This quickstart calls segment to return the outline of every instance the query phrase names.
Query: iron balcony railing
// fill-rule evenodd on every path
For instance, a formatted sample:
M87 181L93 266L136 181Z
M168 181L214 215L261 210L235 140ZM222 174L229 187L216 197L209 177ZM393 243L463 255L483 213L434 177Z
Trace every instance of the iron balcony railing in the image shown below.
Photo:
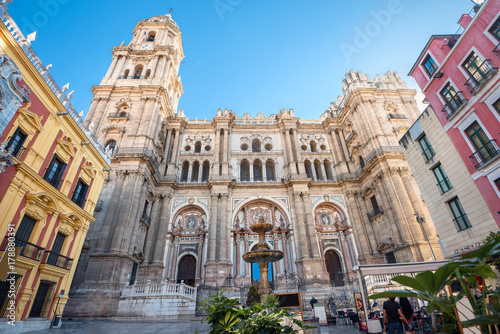
M142 215L141 219L145 220L143 221L147 223L147 225L151 225L151 220L149 216L148 217L147 213L143 212Z
M36 245L29 242L17 239L11 237L12 240L10 242L14 242L14 247L20 247L21 249L19 255L36 261L40 261L44 253L44 248ZM9 245L9 238L7 235L0 246L0 251L5 251Z
M465 86L467 87L471 94L475 94L476 91L490 78L492 73L499 68L493 67L489 59L485 59L481 64L474 72L469 79L465 82Z
M51 252L52 251L48 251L44 253L41 263L46 264L58 267L66 270L70 270L72 266L74 260L70 258L57 253Z
M383 209L380 207L376 207L373 211L367 214L369 219L370 220L371 220L379 214L383 213Z
M19 160L21 160L21 158L23 155L26 149L25 147L20 147L16 153L15 151L14 157L15 157Z
M500 155L500 150L497 144L495 139L492 139L471 155L470 157L476 169L480 169L487 163Z
M452 189L452 187L451 182L450 182L448 177L445 178L436 184L438 185L441 191L441 194L443 194Z
M500 56L500 43L498 44L497 44L493 50L494 53L498 56Z
M441 111L446 115L447 120L451 118L460 108L463 105L469 100L465 99L461 91L460 91L448 101L447 102Z

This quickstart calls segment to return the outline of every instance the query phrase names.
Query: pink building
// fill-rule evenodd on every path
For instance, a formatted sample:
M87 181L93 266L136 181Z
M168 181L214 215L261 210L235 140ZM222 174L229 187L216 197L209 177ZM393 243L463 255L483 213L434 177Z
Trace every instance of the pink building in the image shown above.
M458 22L460 27L456 34L444 35L432 35L410 71L409 75L415 78L465 164L472 178L478 187L499 228L500 226L500 144L500 77L498 69L500 65L500 0L487 0L481 5L476 5L470 13L462 15ZM449 209L458 224L459 230L466 229L474 223L460 218L466 215L459 200L449 204ZM425 137L418 140L425 160L430 160L434 154L431 143Z

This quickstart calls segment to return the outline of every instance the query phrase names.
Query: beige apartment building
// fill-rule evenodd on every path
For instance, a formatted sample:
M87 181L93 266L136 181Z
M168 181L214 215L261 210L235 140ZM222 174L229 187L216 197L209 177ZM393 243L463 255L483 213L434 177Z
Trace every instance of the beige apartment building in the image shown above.
M490 231L497 231L498 227L483 197L452 142L430 105L418 118L405 135L401 138L400 143L404 150L405 155L439 235L440 241L448 259L469 252L482 243ZM452 210L464 213L455 218Z

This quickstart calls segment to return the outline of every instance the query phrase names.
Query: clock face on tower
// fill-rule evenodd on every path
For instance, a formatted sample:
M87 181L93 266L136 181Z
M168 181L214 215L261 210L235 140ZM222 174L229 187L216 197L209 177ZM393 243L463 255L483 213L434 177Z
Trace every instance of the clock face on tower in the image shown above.
M154 46L150 43L143 43L141 46L141 50L151 50L153 47Z

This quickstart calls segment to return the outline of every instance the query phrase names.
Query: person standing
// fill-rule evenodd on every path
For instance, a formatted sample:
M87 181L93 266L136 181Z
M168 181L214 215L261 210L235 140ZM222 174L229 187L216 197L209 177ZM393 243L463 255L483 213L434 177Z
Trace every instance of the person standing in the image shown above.
M317 301L313 295L311 301L310 299L310 304L313 309L314 309L314 304L319 302L318 301L318 299Z
M404 322L404 329L406 333L411 334L415 334L415 325L413 319L413 308L411 304L408 299L409 298L403 297L399 297L399 301L404 318L403 320Z
M384 324L384 328L387 332L387 334L395 334L395 333L399 334L403 332L403 329L401 323L400 317L407 323L406 319L403 314L400 305L395 300L395 298L389 298L389 300L384 302L383 306ZM410 324L409 323L410 329L414 328Z

